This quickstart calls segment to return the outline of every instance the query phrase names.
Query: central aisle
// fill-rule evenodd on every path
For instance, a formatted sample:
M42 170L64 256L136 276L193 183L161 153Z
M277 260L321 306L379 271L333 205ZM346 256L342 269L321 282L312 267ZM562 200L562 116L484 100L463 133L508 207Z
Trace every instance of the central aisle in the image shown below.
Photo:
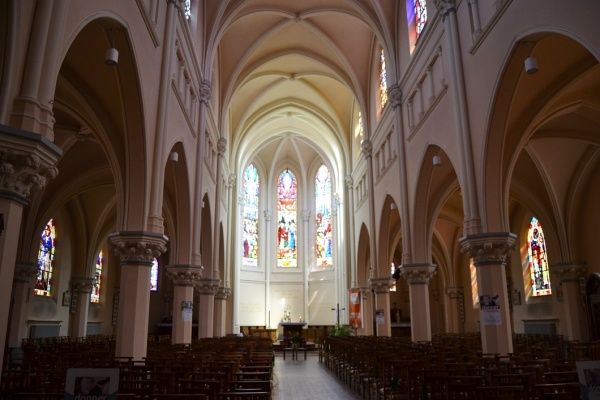
M289 354L284 361L281 354L277 354L275 360L273 383L273 400L362 400L361 396L351 390L345 385L337 380L336 376L318 361L318 353L308 354L306 361L300 354L299 360L291 360Z

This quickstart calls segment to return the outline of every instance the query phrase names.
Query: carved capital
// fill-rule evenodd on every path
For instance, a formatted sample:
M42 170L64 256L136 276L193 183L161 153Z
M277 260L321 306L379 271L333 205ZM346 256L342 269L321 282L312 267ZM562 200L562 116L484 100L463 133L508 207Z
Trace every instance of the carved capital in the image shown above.
M394 109L398 107L401 103L402 92L401 91L398 85L393 85L388 88L388 99L391 103Z
M439 11L441 13L445 16L446 15L450 12L454 10L455 10L455 0L434 0L434 3L436 7Z
M370 140L363 140L361 143L361 149L364 156L368 158L372 156L372 152L373 148L372 144Z
M209 103L212 90L211 84L209 80L204 80L200 86L200 101L206 105Z
M509 256L511 251L515 249L516 235L508 232L499 232L497 233L490 233L469 235L460 239L461 248L461 252L466 253L473 261L476 267L485 264L506 264L506 261Z
M587 273L587 268L585 263L561 263L559 264L554 264L550 266L550 270L551 274L556 276L562 281L577 280L581 277L585 277Z
M75 278L71 278L71 283L72 291L78 293L91 293L95 282L95 278L91 278L81 277Z
M4 190L14 192L23 197L29 197L31 189L39 189L45 186L48 180L55 178L58 173L57 168L45 161L34 153L27 153L7 148L0 148L0 190Z
M228 184L230 188L234 187L237 181L237 176L234 174L230 174L228 178Z
M464 293L464 291L462 287L447 287L446 289L446 293L447 293L450 299L459 299L463 297Z
M272 217L273 214L271 210L265 210L263 213L264 217L267 222L271 221Z
M394 285L394 280L390 277L386 278L372 278L368 279L370 288L377 294L384 294L389 293L390 289Z
M109 235L109 240L113 247L115 253L120 260L121 265L133 263L135 264L144 263L151 265L153 260L166 252L166 243L168 239L165 235L148 232L117 232Z
M21 263L17 263L14 271L13 282L18 283L32 283L36 278L39 270L39 266L35 263L27 263L23 262Z
M220 285L220 279L200 279L195 285L201 295L214 295L218 292Z
M231 289L227 287L219 287L215 295L215 299L218 300L227 300L231 293Z
M195 286L202 278L203 271L203 267L199 265L168 265L166 268L166 274L168 278L172 280L174 286Z
M433 264L404 264L399 267L400 271L400 276L405 279L409 285L418 284L429 284L430 279L435 276L436 272L437 266Z
M225 154L227 147L227 140L224 138L219 138L218 142L217 143L217 148L218 154L219 156L223 156Z
M311 211L307 209L303 210L302 209L301 216L302 220L306 222L307 221L309 220L311 213Z
M344 178L346 189L351 190L353 189L354 181L352 176L350 175L346 175Z

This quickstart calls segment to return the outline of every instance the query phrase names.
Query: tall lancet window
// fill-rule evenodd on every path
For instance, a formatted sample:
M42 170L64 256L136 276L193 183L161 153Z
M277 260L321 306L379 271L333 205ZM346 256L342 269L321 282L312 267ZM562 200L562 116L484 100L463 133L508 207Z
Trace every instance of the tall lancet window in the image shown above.
M90 299L91 303L100 303L100 291L102 283L104 259L103 256L103 251L101 250L98 255L96 260L95 269L95 278Z
M155 293L158 289L158 282L159 266L158 259L154 257L153 262L151 268L150 287L150 291Z
M243 215L243 252L242 265L249 267L258 267L258 240L259 218L259 201L260 183L257 168L251 163L247 168L244 174L243 190L244 194Z
M281 268L294 268L298 266L297 259L297 247L296 243L297 237L297 181L293 173L288 168L281 173L278 180L277 207L277 221L278 225L277 232L277 266Z
M384 108L388 100L387 95L387 83L386 62L385 55L383 49L381 49L380 54L380 62L379 85L379 91L380 109Z
M532 296L551 295L551 288L546 249L546 244L541 224L534 216L529 225L527 244L528 254L528 262L527 267L529 270L531 281Z
M421 35L424 29L427 22L427 17L426 0L413 0L415 17L415 26L417 39Z
M34 291L34 295L51 296L52 286L52 276L54 264L56 245L56 234L55 223L53 219L50 219L47 223L41 235L38 256L38 273Z
M331 178L329 170L325 165L321 165L316 174L315 183L316 227L316 267L329 267L333 266L332 248L332 226L331 213L332 207Z

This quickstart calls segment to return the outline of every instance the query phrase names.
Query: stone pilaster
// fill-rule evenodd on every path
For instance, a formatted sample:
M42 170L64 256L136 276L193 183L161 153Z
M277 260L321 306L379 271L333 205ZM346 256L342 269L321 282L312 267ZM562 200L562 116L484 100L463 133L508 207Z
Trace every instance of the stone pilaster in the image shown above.
M8 348L20 347L23 339L27 337L26 327L27 311L27 304L29 296L32 295L34 284L38 273L39 267L36 263L30 263L22 262L16 264L13 278L12 301L12 311L8 335Z
M218 291L221 283L219 279L212 279L202 279L195 285L200 295L199 319L198 323L199 325L198 334L199 338L212 337L214 336L214 319L215 295Z
M215 307L214 330L214 337L222 337L226 335L227 300L231 294L231 288L220 286L215 295Z
M136 360L141 360L146 357L147 347L147 341L138 339L148 337L148 324L149 318L148 314L150 297L149 287L151 268L153 261L166 251L167 236L150 232L117 232L110 235L109 239L115 253L120 260L121 272L117 334L115 357L132 357Z
M562 287L565 309L565 313L567 336L567 340L574 340L585 341L589 340L588 330L586 324L585 310L581 293L581 280L584 279L587 273L587 267L585 263L562 263L550 265L550 272L552 276L559 278L560 286ZM554 280L553 285L553 290L559 290Z
M512 335L509 302L507 290L506 264L511 252L515 249L516 235L508 232L500 232L496 233L490 233L469 235L460 239L461 251L468 254L477 270L477 276L479 295L497 297L495 309L485 308L480 311L480 322L483 352L488 353L508 354L513 352Z
M192 342L192 334L193 318L191 313L193 309L194 293L194 287L201 281L203 274L203 267L198 265L168 265L166 268L166 276L172 280L174 288L172 306L172 331L171 338L173 344L188 344ZM182 308L182 304L192 304L192 310Z
M400 271L400 276L406 280L409 286L409 296L411 323L411 336L413 341L431 341L431 326L429 290L429 283L431 279L436 273L437 266L433 264L425 263L423 264L403 264L399 267Z
M390 314L391 310L390 303L390 288L394 285L394 281L390 276L385 278L372 278L368 279L370 287L374 293L374 297L376 313L376 332L377 336L391 336L391 318ZM377 312L383 312L383 322L381 318L377 319Z
M446 319L446 325L449 333L459 333L462 331L461 327L465 320L464 299L464 291L462 287L446 287L446 293L449 298Z
M71 326L71 337L85 337L87 334L87 325L89 312L90 296L93 289L95 278L79 277L71 278L71 288L72 292L71 303L71 310L74 314Z

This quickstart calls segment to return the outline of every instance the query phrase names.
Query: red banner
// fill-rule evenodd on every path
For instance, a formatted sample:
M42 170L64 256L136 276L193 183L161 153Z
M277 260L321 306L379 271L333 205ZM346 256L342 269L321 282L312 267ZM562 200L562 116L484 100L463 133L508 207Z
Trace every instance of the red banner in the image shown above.
M360 289L349 289L349 308L350 326L355 329L361 328L363 327L362 316L362 297Z

